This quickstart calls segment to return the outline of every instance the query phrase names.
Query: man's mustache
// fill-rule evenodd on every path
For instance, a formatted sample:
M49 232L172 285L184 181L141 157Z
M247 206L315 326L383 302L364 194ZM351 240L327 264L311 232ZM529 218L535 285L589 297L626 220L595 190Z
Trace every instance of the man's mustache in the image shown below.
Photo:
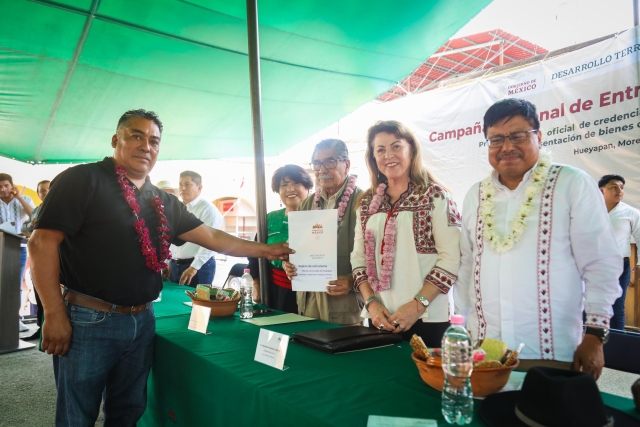
M510 157L514 157L523 158L523 154L515 150L510 152L498 155L498 160L501 160L506 157L508 158Z
M322 174L318 176L318 179L331 179L333 178L332 175L328 174Z

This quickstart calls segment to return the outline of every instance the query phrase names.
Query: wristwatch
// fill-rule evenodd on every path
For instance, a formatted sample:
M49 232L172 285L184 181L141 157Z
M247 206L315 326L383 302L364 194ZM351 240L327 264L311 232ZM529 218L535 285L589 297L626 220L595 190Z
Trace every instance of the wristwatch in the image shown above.
M427 309L429 304L429 300L420 294L419 293L414 296L414 299Z
M588 334L593 335L597 337L601 340L603 344L607 343L609 338L609 329L592 327L587 326L585 330L585 334Z

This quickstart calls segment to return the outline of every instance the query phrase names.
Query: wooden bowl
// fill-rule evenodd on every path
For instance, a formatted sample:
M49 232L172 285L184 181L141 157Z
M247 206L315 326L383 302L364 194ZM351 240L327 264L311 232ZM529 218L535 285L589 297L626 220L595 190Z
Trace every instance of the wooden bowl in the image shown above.
M471 376L471 384L474 397L484 397L502 390L509 380L510 374L520 363L517 359L515 364L507 367L484 369L474 369ZM429 357L426 362L417 358L414 353L412 357L418 368L421 377L426 384L441 392L444 384L444 375L440 357Z
M210 318L231 316L237 311L238 307L239 299L232 300L226 301L209 301L199 300L195 298L189 293L187 291L187 295L191 298L193 304L207 307L211 307Z

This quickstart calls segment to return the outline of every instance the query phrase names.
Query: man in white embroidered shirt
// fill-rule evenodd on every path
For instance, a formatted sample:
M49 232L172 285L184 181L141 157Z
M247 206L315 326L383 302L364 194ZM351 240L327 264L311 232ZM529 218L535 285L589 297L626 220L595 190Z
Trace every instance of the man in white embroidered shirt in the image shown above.
M170 245L172 259L170 263L170 281L177 283L194 287L199 284L212 284L214 278L216 266L214 257L215 252L192 243L186 243L181 246ZM188 211L192 213L206 225L216 229L221 229L223 222L223 217L216 207L201 197L202 185L202 176L194 171L185 171L180 174L179 187L179 194Z
M598 183L600 190L603 194L609 217L612 224L618 248L623 259L623 272L619 278L619 285L622 291L622 296L617 299L613 305L614 313L610 323L611 329L624 330L625 322L625 305L626 293L630 280L630 239L632 235L636 244L640 246L640 211L623 202L625 179L619 175L612 174L603 176ZM636 278L640 271L640 259L635 269Z
M467 326L475 339L493 338L506 342L512 350L520 343L525 343L520 366L525 369L537 365L561 367L590 372L597 380L604 366L603 345L607 338L613 302L621 294L617 279L621 272L622 259L618 253L611 225L604 209L604 202L593 179L581 170L565 165L552 164L549 153L540 150L542 136L535 107L526 100L508 99L497 102L484 115L484 133L487 138L488 160L494 170L488 177L471 188L464 199L461 244L461 265L454 289L454 298L457 311L468 316ZM583 333L583 306L586 313L586 333Z

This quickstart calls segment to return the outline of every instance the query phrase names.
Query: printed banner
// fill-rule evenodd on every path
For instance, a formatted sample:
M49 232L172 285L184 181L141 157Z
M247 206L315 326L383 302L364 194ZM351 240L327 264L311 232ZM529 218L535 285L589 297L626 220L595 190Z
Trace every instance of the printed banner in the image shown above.
M456 201L461 204L468 189L490 171L482 127L482 119L487 108L500 99L512 97L527 99L537 107L543 138L542 144L552 152L554 162L571 165L584 170L597 181L603 175L613 173L621 174L626 180L625 202L640 209L640 82L639 69L640 47L639 28L635 27L612 38L572 52L520 68L450 88L438 89L376 106L369 105L340 121L340 133L343 138L351 136L362 138L363 131L377 120L395 119L401 121L415 133L422 146L425 162L452 191Z

